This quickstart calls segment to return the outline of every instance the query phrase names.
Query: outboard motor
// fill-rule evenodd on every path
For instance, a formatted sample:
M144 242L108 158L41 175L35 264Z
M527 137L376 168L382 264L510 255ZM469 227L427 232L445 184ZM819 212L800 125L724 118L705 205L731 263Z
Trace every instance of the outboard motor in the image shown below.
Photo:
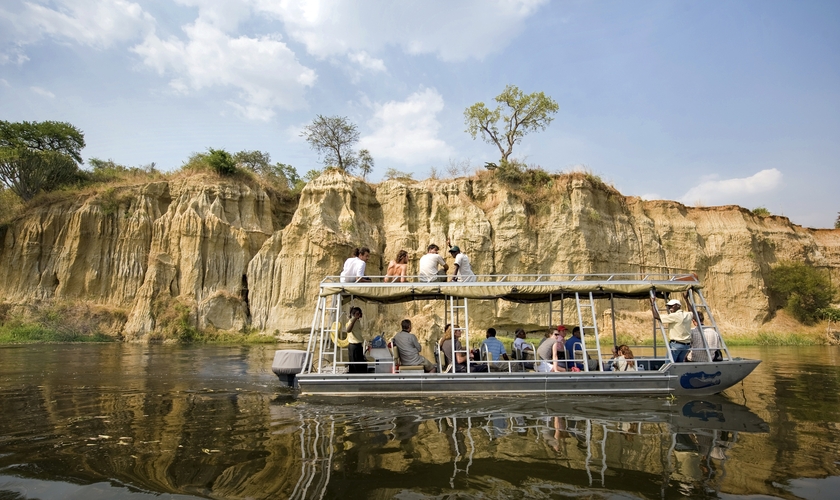
M296 388L296 375L302 371L304 364L307 352L303 350L276 350L272 366L272 370L278 377L282 383L291 388Z

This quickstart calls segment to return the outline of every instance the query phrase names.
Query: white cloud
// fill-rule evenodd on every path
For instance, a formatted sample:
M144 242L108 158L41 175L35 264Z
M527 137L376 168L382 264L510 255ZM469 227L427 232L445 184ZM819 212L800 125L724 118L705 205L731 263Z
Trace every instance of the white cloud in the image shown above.
M348 59L363 68L375 72L386 72L385 62L380 59L374 58L364 51L359 51L357 52L352 52L348 54Z
M376 52L390 45L400 46L408 54L434 54L444 61L458 61L470 58L481 58L504 47L523 30L524 20L536 12L548 0L428 0L420 2L394 2L390 0L369 0L361 2L350 0L312 0L305 2L298 0L254 0L256 10L275 16L284 23L290 37L306 46L308 52L318 57L326 57L365 51Z
M51 99L55 98L55 94L47 90L40 87L34 86L30 86L30 90L40 95Z
M10 88L11 86L8 82L7 80L0 78L0 85L4 86L5 87Z
M434 160L445 160L453 154L451 147L437 137L440 126L436 116L444 107L443 97L434 89L426 89L410 95L405 101L390 101L383 104L374 104L375 114L368 124L374 132L361 138L359 143L360 147L369 149L374 157L394 160L409 165L415 165Z
M46 36L72 40L80 44L98 48L106 48L116 42L130 40L151 29L155 20L137 4L124 0L89 0L83 1L57 0L55 8L51 8L40 2L23 2L23 9L16 13L4 12L4 16L11 20L15 31L14 35L18 44L24 45L35 42Z
M239 100L227 102L248 119L267 120L274 116L276 108L295 109L303 106L305 88L313 85L316 79L315 71L300 64L294 54L278 36L265 36L253 38L244 36L232 37L214 25L204 21L200 17L196 22L183 27L187 41L172 37L162 40L154 32L132 50L142 57L145 64L162 74L172 73L174 77L169 86L182 93L216 86L237 88Z
M665 199L656 193L645 193L647 194L643 194L639 197L643 200L649 201L652 200L660 200Z
M718 180L714 179L704 181L688 190L679 200L685 204L693 204L698 202L705 205L734 204L743 204L753 196L769 192L775 189L780 185L783 175L777 168L763 170L749 177Z

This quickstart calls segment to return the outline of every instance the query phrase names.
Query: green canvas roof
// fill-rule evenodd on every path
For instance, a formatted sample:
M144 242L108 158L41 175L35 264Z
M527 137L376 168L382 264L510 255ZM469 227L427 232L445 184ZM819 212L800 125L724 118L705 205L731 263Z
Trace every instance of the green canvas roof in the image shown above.
M645 279L624 279L628 276L588 275L577 275L561 281L551 277L543 279L515 277L479 277L478 281L469 283L451 282L426 283L417 281L401 283L341 283L337 277L329 277L320 284L320 296L329 296L341 293L352 295L358 299L379 303L396 303L417 300L437 300L450 296L458 298L479 299L501 299L512 302L525 303L547 302L552 299L557 300L561 294L587 293L592 292L597 298L606 298L612 295L617 298L647 298L652 288L658 293L679 293L703 287L694 275L659 275Z

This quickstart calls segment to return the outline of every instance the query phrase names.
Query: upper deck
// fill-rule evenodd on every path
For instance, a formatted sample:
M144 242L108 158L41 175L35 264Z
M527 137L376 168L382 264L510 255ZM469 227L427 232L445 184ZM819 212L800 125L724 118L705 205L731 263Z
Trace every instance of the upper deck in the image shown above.
M695 274L628 273L600 274L533 274L477 275L475 282L423 282L419 276L408 276L406 282L385 282L383 276L370 276L371 282L343 283L339 276L328 276L320 283L320 296L325 297L338 294L347 294L366 301L380 303L396 303L417 300L435 300L449 297L471 299L501 299L512 302L523 303L549 302L573 293L592 293L594 298L648 298L652 289L657 293L677 293L700 289L702 285Z

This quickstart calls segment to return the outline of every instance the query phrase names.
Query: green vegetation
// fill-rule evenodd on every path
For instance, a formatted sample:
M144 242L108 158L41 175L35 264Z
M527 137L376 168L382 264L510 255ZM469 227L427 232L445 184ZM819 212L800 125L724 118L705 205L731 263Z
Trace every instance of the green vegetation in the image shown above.
M758 217L763 217L761 218L767 217L771 215L770 211L766 208L762 206L756 208L751 211L752 214Z
M388 168L385 173L385 179L394 179L404 181L408 181L413 180L413 175L412 173L400 171L393 168Z
M835 229L840 229L840 212L838 212L838 216L836 220L834 225Z
M373 168L373 160L368 150L363 149L357 153L352 148L359 140L358 128L345 117L336 116L328 117L321 115L317 115L313 122L305 127L301 135L319 155L326 166L334 166L344 171L351 172L358 167L363 175L367 175Z
M64 342L114 342L116 339L98 332L88 335L77 332L58 331L46 328L42 326L34 324L8 324L0 326L0 344L21 343L41 343Z
M63 185L78 181L79 165L82 161L80 151L85 145L83 132L68 123L51 121L41 122L22 122L14 123L0 120L0 181L23 200L28 201L43 191L52 191Z
M104 333L99 325L126 319L124 314L119 311L92 308L82 305L57 303L28 308L25 312L18 311L13 313L9 304L0 304L0 343L90 342L112 342L118 340Z
M466 131L475 139L479 134L485 142L497 145L501 155L499 167L509 163L514 145L519 143L527 133L546 129L553 119L552 115L558 111L560 105L542 92L536 92L526 95L515 85L507 85L501 94L495 97L495 101L500 105L491 111L482 101L466 109L464 113L467 127Z
M813 324L820 319L820 311L828 309L836 293L828 278L813 267L804 263L782 262L771 270L768 282L768 289L771 293L771 297L779 303L799 321L807 325Z
M231 155L223 149L219 150L209 148L208 150L207 161L210 167L220 176L230 176L236 173L236 165Z

